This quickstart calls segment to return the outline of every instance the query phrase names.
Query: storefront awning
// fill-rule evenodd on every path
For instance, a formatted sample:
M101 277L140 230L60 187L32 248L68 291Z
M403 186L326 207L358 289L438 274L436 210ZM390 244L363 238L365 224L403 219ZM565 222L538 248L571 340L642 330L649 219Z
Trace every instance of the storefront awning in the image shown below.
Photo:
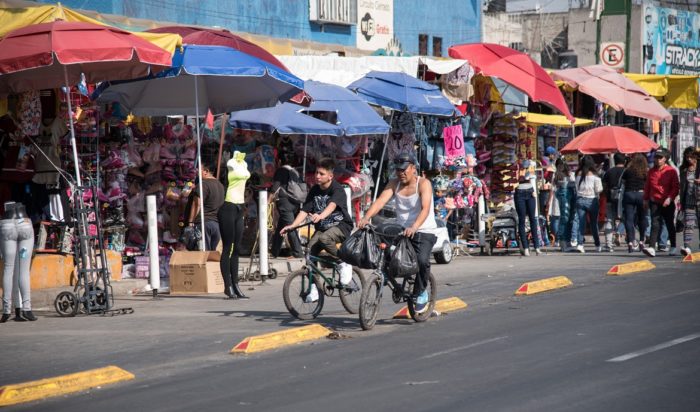
M688 109L696 109L698 106L698 97L699 91L698 80L698 76L670 75L639 74L629 73L624 73L624 75L657 99L665 108Z
M519 117L525 117L526 122L533 125L547 125L563 127L571 127L571 123L564 115L551 115L535 113L520 113ZM574 126L585 126L594 124L593 120L579 118L575 118Z

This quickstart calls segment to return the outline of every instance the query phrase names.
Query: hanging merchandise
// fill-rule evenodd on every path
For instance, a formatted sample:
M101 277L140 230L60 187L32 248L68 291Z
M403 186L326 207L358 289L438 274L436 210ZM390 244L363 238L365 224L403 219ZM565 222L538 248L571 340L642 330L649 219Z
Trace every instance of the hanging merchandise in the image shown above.
M490 160L492 165L491 179L490 183L491 191L491 198L496 209L500 209L505 203L512 200L512 193L517 182L517 151L516 140L518 137L518 126L515 120L511 114L500 115L500 113L493 116L493 126L492 131L490 156L488 151L477 152L477 158L481 162Z

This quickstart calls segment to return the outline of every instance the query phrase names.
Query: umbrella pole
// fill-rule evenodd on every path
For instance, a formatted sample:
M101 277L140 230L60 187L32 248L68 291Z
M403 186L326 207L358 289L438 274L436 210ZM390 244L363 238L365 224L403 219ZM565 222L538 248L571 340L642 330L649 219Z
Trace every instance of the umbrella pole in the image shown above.
M223 149L223 145L225 133L225 126L228 119L228 115L227 114L223 114L222 119L222 128L220 136L220 143L218 155L217 168L216 177L218 180L220 176L222 153Z
M203 182L202 171L201 148L201 140L199 120L200 113L199 112L198 87L198 81L197 76L192 76L195 83L195 106L196 118L197 150L198 173L199 189L199 205L201 221L201 229L202 241L200 247L201 251L205 251L205 225L203 205Z
M304 146L303 164L302 171L302 181L304 182L306 179L306 164L307 158L306 160L307 154L307 153L308 133L305 135Z
M70 86L68 81L67 70L66 66L64 64L64 78L67 91L66 96L67 103L68 107L68 113L70 129L71 136L70 140L73 154L75 173L76 182L77 186L82 186L82 181L80 176L79 165L79 160L77 150L77 146L74 128L74 124L72 116L72 107L70 99Z
M376 199L378 194L379 183L381 179L381 175L383 162L385 156L386 150L388 143L388 139L391 133L391 127L393 120L394 111L392 110L389 124L390 126L389 132L387 132L384 143L377 176L377 180L375 183L375 187L373 199L373 203Z

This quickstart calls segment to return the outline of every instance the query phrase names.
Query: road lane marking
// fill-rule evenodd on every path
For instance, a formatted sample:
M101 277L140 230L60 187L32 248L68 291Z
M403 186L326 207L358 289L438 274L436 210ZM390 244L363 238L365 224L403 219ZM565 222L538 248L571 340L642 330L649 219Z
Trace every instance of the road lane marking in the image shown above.
M508 336L498 337L489 339L482 341L476 342L471 344L442 351L423 356L419 359L428 359L464 350L470 349L476 347L508 338Z
M661 350L686 342L696 339L700 338L700 333L696 333L679 338L663 343L656 345L637 351L626 354L607 360L609 362L622 362L641 356L657 351Z

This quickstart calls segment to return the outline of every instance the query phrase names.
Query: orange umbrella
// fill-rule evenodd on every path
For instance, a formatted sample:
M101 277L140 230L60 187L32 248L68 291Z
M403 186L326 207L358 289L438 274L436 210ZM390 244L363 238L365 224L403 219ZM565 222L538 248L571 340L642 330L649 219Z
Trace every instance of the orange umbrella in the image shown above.
M561 149L560 152L564 154L572 153L591 154L614 153L618 152L627 154L632 153L647 153L658 148L659 145L644 135L632 129L618 126L602 126L587 131L578 136Z

